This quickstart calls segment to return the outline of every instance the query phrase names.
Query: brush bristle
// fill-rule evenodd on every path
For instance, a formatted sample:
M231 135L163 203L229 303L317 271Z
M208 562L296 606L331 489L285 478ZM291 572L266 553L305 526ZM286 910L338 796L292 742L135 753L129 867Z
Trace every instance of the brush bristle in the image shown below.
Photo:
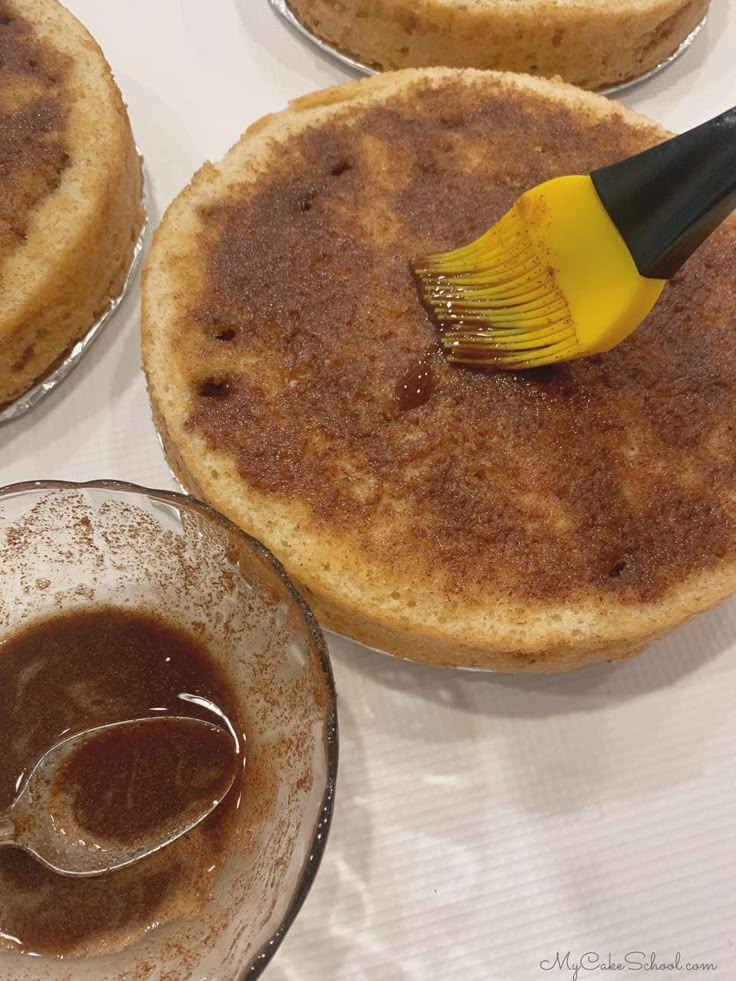
M578 348L575 326L566 301L557 285L553 271L533 243L520 216L513 209L484 235L467 246L415 260L412 264L423 302L433 316L442 335L441 340L449 360L507 368L532 367L570 358Z

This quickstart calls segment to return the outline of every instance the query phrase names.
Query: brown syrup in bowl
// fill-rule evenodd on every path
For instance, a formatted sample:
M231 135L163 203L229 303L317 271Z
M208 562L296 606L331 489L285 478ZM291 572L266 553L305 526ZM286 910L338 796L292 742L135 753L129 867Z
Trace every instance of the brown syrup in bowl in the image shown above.
M75 956L123 945L157 923L194 912L206 899L209 885L223 857L243 785L243 728L232 689L204 645L186 632L149 614L120 608L90 607L40 620L0 642L0 802L0 809L10 806L25 775L56 742L84 729L137 718L168 715L205 719L223 727L223 742L186 743L172 730L167 744L146 742L145 726L137 733L112 730L69 759L67 776L79 809L77 816L92 833L131 843L167 820L183 801L213 788L222 772L218 751L228 752L231 766L233 739L239 752L239 775L226 799L200 826L166 848L131 866L96 878L77 879L56 875L19 849L0 849L0 956L3 949L59 956ZM117 791L111 791L116 775L120 780Z
M205 814L212 802L223 799L230 785L237 762L233 737L225 728L212 728L186 718L162 715L99 732L74 750L55 775L50 798L52 814L60 801L71 809L74 824L84 833L84 840L99 844L135 848L163 842L196 815Z

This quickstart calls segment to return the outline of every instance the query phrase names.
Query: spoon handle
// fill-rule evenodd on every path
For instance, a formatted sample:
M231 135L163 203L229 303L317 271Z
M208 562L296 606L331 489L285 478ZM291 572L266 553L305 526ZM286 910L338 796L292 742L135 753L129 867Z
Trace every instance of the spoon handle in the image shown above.
M16 828L9 811L0 812L0 848L4 845L11 845L16 843Z

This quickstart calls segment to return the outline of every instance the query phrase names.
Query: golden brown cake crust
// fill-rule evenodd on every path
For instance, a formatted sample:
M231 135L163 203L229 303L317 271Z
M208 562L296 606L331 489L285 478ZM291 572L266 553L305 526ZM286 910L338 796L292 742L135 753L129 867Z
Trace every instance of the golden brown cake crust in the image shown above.
M144 358L155 414L170 460L183 482L270 546L298 579L325 624L378 647L437 663L549 670L630 654L676 623L723 597L736 583L735 469L732 424L736 395L735 324L727 298L736 281L736 225L730 222L680 273L647 323L623 345L607 355L528 373L495 373L450 366L433 353L434 390L426 404L401 412L401 382L433 344L433 329L416 295L406 258L469 240L493 223L524 189L557 174L590 170L662 139L664 131L614 104L552 83L473 72L432 71L383 77L308 99L251 129L218 169L208 164L170 210L157 236L144 285Z
M668 58L705 16L710 0L495 0L340 0L287 0L302 24L343 52L367 64L383 69L439 65L527 72L549 77L557 76L588 89L604 88L641 76Z
M103 55L85 29L55 0L0 0L0 289L4 297L0 313L0 406L24 393L87 330L122 287L142 222L142 175L125 108Z

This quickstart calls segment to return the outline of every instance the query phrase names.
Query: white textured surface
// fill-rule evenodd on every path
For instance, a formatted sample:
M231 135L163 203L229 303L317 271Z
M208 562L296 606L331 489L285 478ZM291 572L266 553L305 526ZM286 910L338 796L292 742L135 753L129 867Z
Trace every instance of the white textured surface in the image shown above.
M571 962L587 951L620 959L629 951L655 952L657 967L671 960L716 962L718 971L579 970L579 979L675 978L732 981L736 976L736 868L735 657L736 602L732 601L676 633L633 663L590 668L566 677L516 679L435 671L391 660L337 640L331 644L341 701L341 770L332 839L314 890L267 974L269 981L536 981L573 978L573 970L542 970L540 962L571 950ZM66 0L100 41L119 79L150 174L153 223L203 160L219 158L249 122L298 95L345 79L344 71L307 48L258 0ZM0 430L0 484L23 479L119 477L158 487L173 487L152 427L139 362L137 294L70 379L28 417ZM711 19L689 53L665 73L626 95L625 102L680 131L736 103L736 7L732 0L713 0Z

